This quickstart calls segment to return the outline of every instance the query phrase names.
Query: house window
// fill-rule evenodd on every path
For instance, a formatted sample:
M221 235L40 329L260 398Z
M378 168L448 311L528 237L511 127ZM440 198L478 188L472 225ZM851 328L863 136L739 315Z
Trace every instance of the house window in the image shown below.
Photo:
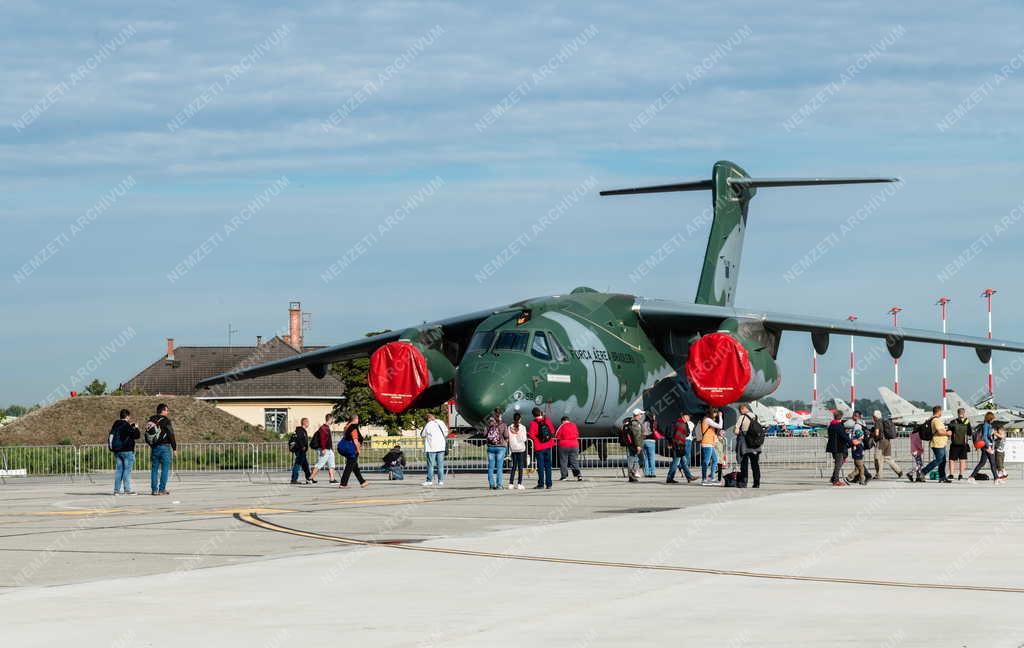
M288 408L267 408L264 410L265 418L265 430L280 435L285 433L287 429Z

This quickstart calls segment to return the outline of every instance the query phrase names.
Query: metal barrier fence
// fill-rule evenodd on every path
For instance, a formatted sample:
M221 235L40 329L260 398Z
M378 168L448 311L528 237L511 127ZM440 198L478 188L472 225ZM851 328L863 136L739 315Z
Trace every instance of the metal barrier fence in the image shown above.
M284 443L181 443L171 465L173 473L232 473L252 477L257 474L282 473L291 470L295 458ZM0 446L0 479L11 476L57 476L74 477L115 471L115 456L103 445L61 446ZM825 453L825 437L767 437L763 446L760 462L762 466L805 468L831 471L831 457ZM426 460L422 439L406 437L369 437L358 460L363 472L383 472L382 458L396 443L401 445L406 461L406 472L425 472ZM448 472L481 472L487 468L487 447L484 439L449 438L445 459ZM581 438L580 465L582 469L619 468L625 465L627 454L616 438ZM909 437L900 437L892 441L892 456L904 467L910 466ZM149 471L151 451L143 442L136 446L134 471ZM658 441L656 462L658 466L667 466L671 458L671 450L664 441ZM700 466L699 444L692 444L690 466ZM316 462L318 451L310 450L307 456L312 467ZM528 468L534 465L532 444L528 444ZM968 460L972 468L979 455L973 448ZM730 466L736 462L730 446L726 453ZM335 455L337 468L344 467L344 459ZM872 469L871 452L867 451L865 459ZM926 447L925 462L931 459Z

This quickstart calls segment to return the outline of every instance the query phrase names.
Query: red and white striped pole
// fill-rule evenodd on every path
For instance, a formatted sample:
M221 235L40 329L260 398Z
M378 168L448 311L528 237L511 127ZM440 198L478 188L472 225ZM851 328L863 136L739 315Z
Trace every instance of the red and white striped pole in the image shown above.
M899 358L894 358L894 391L898 396L899 392ZM898 329L898 313L904 310L897 306L893 306L888 312L892 315L894 329Z
M854 336L850 335L850 395L851 401L850 406L853 411L856 411L855 384L855 364L854 341ZM847 319L852 323L858 319L856 315L850 315Z
M816 350L812 350L812 403L817 402L817 355Z
M944 411L947 407L947 348L946 344L942 344L942 367L943 371L942 382L942 404ZM946 297L942 297L935 303L941 307L942 330L943 334L947 334L947 317L948 305L952 300Z
M982 296L986 298L988 315L988 339L992 340L992 312L991 303L992 295L996 293L996 290L989 288L983 291ZM993 365L991 356L988 363L988 384L989 400L994 401Z

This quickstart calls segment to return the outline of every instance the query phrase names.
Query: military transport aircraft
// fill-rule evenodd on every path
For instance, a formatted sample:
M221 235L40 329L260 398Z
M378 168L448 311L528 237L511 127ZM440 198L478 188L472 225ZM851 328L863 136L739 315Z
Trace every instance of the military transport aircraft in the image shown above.
M539 406L555 420L565 414L577 422L584 436L604 435L635 407L653 412L663 429L682 412L695 412L770 395L780 385L781 375L775 360L783 331L808 332L819 355L827 351L831 334L884 338L891 356L900 357L906 342L922 342L974 348L984 363L995 349L1023 352L1023 343L806 316L754 311L733 306L750 201L759 188L897 182L896 178L754 179L736 164L724 160L715 164L708 180L600 192L602 196L707 190L712 194L712 223L694 303L639 297L578 288L565 295L544 296L393 331L208 378L198 384L202 387L291 370L306 370L322 378L331 363L370 356L369 385L379 402L391 411L440 405L455 395L459 412L476 425L497 408L507 417Z

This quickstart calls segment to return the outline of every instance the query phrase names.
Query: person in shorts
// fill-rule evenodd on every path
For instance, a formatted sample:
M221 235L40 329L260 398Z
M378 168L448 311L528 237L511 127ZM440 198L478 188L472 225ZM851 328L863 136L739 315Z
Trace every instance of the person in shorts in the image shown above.
M333 417L329 414L325 417L325 421L314 434L310 442L312 448L318 451L318 457L310 478L311 483L317 483L317 474L322 469L327 468L329 475L330 483L337 483L335 472L335 458L330 425Z
M958 481L964 479L972 430L971 424L964 408L958 408L957 417L946 426L951 434L949 450L949 463L948 474L951 480L955 470L958 466Z

